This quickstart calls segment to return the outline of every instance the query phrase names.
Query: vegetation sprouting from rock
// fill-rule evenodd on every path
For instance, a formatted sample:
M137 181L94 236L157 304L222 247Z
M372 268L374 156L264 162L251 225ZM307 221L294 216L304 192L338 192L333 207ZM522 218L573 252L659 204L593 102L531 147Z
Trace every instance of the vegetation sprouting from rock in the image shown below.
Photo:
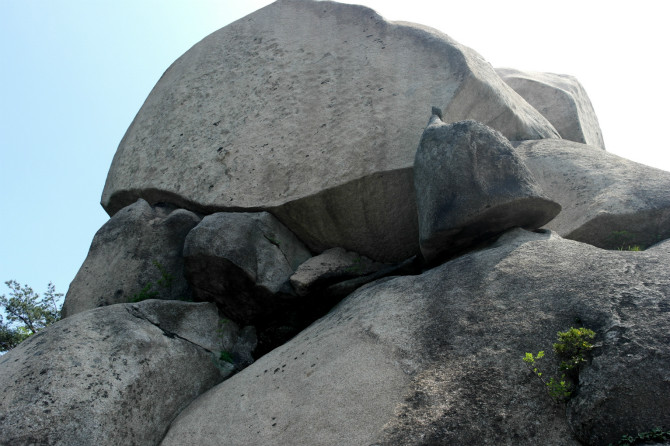
M134 294L129 302L137 303L149 299L156 299L160 297L160 291L154 288L154 284L151 282L147 282L139 292ZM157 282L158 286L163 290L170 291L175 277L167 271L167 270L162 264L155 260L151 262L159 271L161 275ZM183 298L179 300L187 300L189 299Z
M664 442L670 440L670 430L665 430L661 428L654 428L653 430L638 433L635 435L623 435L617 443L609 443L608 446L626 446L640 444L651 444Z
M553 350L560 360L559 368L560 376L550 376L539 367L537 361L545 357L545 351L540 351L535 355L527 351L522 361L545 386L548 393L556 403L565 402L573 394L579 370L582 364L586 362L586 354L594 347L590 341L595 337L594 331L586 328L577 328L571 327L568 331L557 333L558 342L553 344Z

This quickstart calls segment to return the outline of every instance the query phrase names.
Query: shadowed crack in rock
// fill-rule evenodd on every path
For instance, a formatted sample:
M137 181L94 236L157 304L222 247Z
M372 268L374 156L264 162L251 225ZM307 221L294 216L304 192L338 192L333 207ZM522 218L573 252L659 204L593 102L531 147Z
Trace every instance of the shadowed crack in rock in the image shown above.
M166 329L162 327L158 324L150 320L147 315L142 312L141 309L135 306L131 306L126 308L130 315L137 318L144 320L160 329L164 334L166 336L170 338L176 338L187 342L195 346L204 350L209 353L214 353L213 351L203 346L188 339Z

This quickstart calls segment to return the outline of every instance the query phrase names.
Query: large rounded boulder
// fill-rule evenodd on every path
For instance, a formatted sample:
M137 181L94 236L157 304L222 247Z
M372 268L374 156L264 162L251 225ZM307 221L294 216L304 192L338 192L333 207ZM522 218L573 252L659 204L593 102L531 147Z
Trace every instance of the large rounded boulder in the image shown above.
M669 315L670 281L666 271L670 256L669 241L645 252L607 251L560 237L548 231L538 234L515 228L486 249L476 250L418 275L381 280L358 290L325 316L284 345L267 354L245 370L196 399L172 424L161 446L179 446L184 444L217 445L224 439L228 445L432 445L497 445L598 446L617 441L623 435L646 431L670 424L670 322ZM548 350L541 366L546 378L557 375L558 359L549 352L558 332L582 325L595 331L595 345L578 374L576 391L566 407L555 403L539 380L523 364L524 353Z
M424 258L431 263L442 257L452 256L513 227L535 229L547 223L560 212L560 205L544 196L541 189L510 143L503 135L481 123L470 120L446 125L440 118L440 110L434 110L434 114L424 132L416 154L414 171L421 251Z
M118 212L99 229L93 239L88 255L69 287L62 310L63 317L68 317L83 311L102 306L135 301L145 298L157 298L169 300L191 300L191 289L183 275L184 261L182 255L184 241L189 231L199 223L200 217L192 212L164 205L152 206L143 199L137 201Z
M595 147L564 140L525 141L515 145L515 150L547 195L562 206L562 212L545 226L549 229L554 230L562 236L606 249L643 249L670 237L670 172L646 166L606 152Z
M3 391L0 397L0 445L15 446L42 445L57 446L112 445L155 445L160 441L171 422L195 397L220 382L238 366L244 366L251 362L250 353L255 346L247 329L241 331L232 321L220 318L215 304L148 300L137 304L118 304L85 311L58 322L33 336L0 358L0 385ZM223 351L228 361L220 360Z
M269 210L315 251L340 246L380 261L402 260L416 253L416 221L412 183L411 166L425 120L425 108L434 105L443 109L450 120L475 119L497 129L512 141L560 137L551 124L501 80L490 65L481 56L434 29L412 24L388 22L368 8L331 2L280 0L211 34L188 51L167 70L152 91L118 147L102 194L102 204L111 216L140 197L152 203L164 201L195 211Z
M563 74L523 71L507 68L500 68L495 70L505 82L509 85L521 96L547 118L563 138L572 141L578 142L605 149L603 137L597 117L588 95L582 85L575 77Z

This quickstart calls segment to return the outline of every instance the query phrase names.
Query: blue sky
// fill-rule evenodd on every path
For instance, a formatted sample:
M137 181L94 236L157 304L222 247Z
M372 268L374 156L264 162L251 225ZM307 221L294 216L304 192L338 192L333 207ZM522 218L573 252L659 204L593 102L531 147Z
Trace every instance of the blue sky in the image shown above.
M105 177L118 143L156 81L175 59L209 33L271 2L267 1L143 0L128 1L0 0L0 193L0 281L12 279L29 284L40 293L51 280L63 294L84 260L95 231L109 218L99 204ZM609 152L670 171L669 144L663 134L668 122L667 44L670 40L664 13L651 1L637 1L634 8L599 0L550 2L525 1L423 1L401 2L366 0L359 1L390 19L411 21L433 26L476 50L495 66L573 74L583 83L594 104ZM0 295L8 291L0 284Z

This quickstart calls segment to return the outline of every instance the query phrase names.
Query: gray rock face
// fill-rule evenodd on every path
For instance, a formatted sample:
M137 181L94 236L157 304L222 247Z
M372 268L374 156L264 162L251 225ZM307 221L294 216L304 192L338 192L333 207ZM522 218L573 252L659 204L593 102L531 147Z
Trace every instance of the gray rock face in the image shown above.
M618 440L623 434L634 435L639 432L645 432L670 423L670 316L670 289L667 272L659 277L642 268L636 281L638 285L612 299L617 303L606 322L603 344L590 364L580 375L580 393L568 406L568 418L578 437L587 444L598 445ZM647 262L668 266L670 241L645 251ZM657 281L657 286L644 290L640 288L653 279ZM630 260L626 266L639 268L639 263Z
M607 249L625 249L637 245L643 248L670 237L670 172L664 171L636 163L589 146L563 140L519 143L515 149L548 197L562 205L562 212L545 226L565 237Z
M546 198L521 159L517 156L511 144L498 132L478 122L468 121L446 124L435 113L424 131L415 159L414 176L419 223L420 246L423 257L430 263L440 257L454 254L513 227L535 229L545 224L560 212L560 205Z
M441 106L449 120L477 119L515 140L559 137L556 131L542 115L520 98L478 54L435 30L413 24L388 22L371 10L360 6L301 0L280 0L208 36L177 60L159 80L124 137L114 157L101 201L110 216L140 197L152 203L162 201L206 213L225 210L270 210L315 251L340 246L379 261L399 261L416 254L416 227L409 169L425 122L426 106Z
M231 370L216 367L215 355L221 350L234 350L238 330L233 322L220 320L214 304L150 300L135 304L122 304L93 309L62 320L30 338L0 358L0 384L3 389L0 399L0 444L13 446L42 445L80 446L87 445L151 445L160 441L173 418L197 396L222 380Z
M568 75L537 72L528 72L505 68L500 68L495 70L500 77L530 104L540 112L555 128L563 139L569 140L594 146L605 150L605 145L596 114L585 90L576 78Z
M517 229L505 235L492 247L467 254L417 276L381 280L355 292L327 315L286 344L258 360L255 364L198 398L174 421L161 445L169 446L186 444L217 445L223 437L229 445L317 444L322 445L362 444L399 445L458 444L573 445L599 445L619 439L622 434L670 424L670 365L668 304L670 300L669 253L663 245L645 252L610 252L548 234L535 234ZM555 406L542 385L521 362L525 352L549 351L557 333L575 325L575 318L596 332L596 346L579 376L580 390L568 404L569 426L564 407ZM548 355L546 367L558 365L556 359Z
M294 295L289 279L299 265L311 257L310 252L291 232L268 212L254 213L217 213L207 216L187 235L184 247L185 273L193 288L194 295L200 300L216 302L227 316L242 324L254 324L261 318L272 313L284 300L277 295Z
M152 284L148 292L157 292L155 297L163 299L190 299L190 289L183 275L182 249L186 235L201 219L190 211L162 206L150 206L144 199L140 199L133 204L121 210L99 229L94 238L87 257L71 284L66 296L62 311L63 317L68 317L86 310L106 305L128 302L148 284ZM172 277L170 284L164 283L161 268Z
M298 295L303 296L314 290L332 283L367 275L377 272L390 266L385 264L374 262L367 258L356 253L339 248L331 248L301 264L290 278L291 284Z

